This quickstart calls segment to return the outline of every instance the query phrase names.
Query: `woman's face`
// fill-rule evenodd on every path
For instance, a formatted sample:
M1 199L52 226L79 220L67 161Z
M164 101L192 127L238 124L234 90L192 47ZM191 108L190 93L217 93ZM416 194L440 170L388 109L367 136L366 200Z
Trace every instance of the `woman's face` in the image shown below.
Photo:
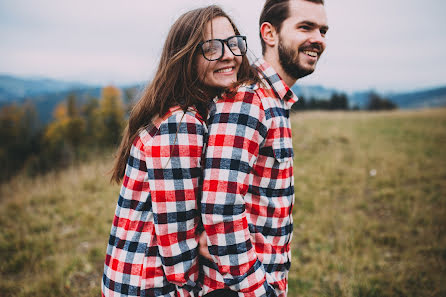
M224 44L224 54L220 59L213 61L209 61L203 57L202 51L199 50L196 58L198 77L205 86L214 89L218 89L230 87L234 83L237 81L237 76L242 60L242 56L234 56L226 44ZM235 33L229 20L225 17L217 17L207 24L205 35L205 41L212 39L220 39L224 40L235 35Z

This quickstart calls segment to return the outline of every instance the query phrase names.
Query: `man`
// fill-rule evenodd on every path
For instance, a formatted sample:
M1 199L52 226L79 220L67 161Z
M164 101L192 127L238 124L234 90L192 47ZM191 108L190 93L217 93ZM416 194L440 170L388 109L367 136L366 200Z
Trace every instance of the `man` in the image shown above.
M292 235L292 209L294 201L293 154L289 114L290 106L298 100L290 88L298 79L312 73L325 47L325 35L328 29L323 0L266 0L259 22L263 57L254 63L264 83L241 88L236 93L217 100L210 113L208 124L209 134L204 173L202 205L202 214L211 260L203 260L204 273L203 294L211 292L208 296L231 296L231 290L234 296L286 296L288 273L291 259L290 242Z

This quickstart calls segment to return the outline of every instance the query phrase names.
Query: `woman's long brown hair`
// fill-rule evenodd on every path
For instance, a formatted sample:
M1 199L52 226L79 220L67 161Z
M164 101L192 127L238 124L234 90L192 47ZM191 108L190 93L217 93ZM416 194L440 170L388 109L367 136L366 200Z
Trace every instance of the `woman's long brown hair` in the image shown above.
M211 99L198 77L196 69L195 57L198 51L197 46L199 42L203 40L207 23L220 16L225 17L229 20L236 34L240 34L233 22L221 8L215 5L189 11L182 15L172 26L165 41L158 68L152 82L148 84L140 98L131 111L128 123L124 131L122 139L115 158L111 180L119 183L124 176L126 164L130 154L131 145L141 130L148 125L155 115L163 116L173 106L179 106L184 110L191 106L195 107L203 118L207 118L209 103ZM238 80L237 84L259 82L257 72L250 66L247 57L243 56L241 65L237 76Z

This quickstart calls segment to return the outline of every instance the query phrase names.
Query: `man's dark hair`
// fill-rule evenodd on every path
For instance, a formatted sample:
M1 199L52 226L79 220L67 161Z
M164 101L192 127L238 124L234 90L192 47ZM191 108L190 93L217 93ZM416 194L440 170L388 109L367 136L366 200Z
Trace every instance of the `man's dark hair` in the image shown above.
M289 14L289 0L266 0L262 11L260 16L259 23L259 33L261 42L262 50L262 54L264 54L266 49L265 43L261 35L260 26L265 22L269 22L275 28L278 33L280 32L281 26L284 20L288 18ZM307 1L315 3L324 5L324 0L302 0Z

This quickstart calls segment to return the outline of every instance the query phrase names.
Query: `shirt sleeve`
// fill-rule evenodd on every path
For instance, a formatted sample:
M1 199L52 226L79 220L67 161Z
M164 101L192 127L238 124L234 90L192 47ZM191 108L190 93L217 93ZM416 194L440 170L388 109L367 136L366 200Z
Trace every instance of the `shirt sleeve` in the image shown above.
M146 158L157 242L160 255L165 275L168 281L176 285L181 296L188 295L185 290L190 291L197 285L198 273L198 236L196 230L200 216L198 206L201 189L199 182L201 178L201 158L203 146L203 141L206 129L202 122L192 115L177 111L161 123L158 133L153 139L151 145L146 148L147 152Z
M201 210L204 227L208 236L208 247L213 260L217 263L219 272L223 277L226 285L232 290L239 292L239 296L274 296L273 289L267 284L264 267L258 258L251 241L249 228L245 210L244 196L249 188L249 176L254 162L258 155L260 146L266 137L265 113L258 97L255 93L246 92L242 94L238 93L235 98L220 100L215 104L215 110L210 117L208 123L208 141L205 156L205 162Z

